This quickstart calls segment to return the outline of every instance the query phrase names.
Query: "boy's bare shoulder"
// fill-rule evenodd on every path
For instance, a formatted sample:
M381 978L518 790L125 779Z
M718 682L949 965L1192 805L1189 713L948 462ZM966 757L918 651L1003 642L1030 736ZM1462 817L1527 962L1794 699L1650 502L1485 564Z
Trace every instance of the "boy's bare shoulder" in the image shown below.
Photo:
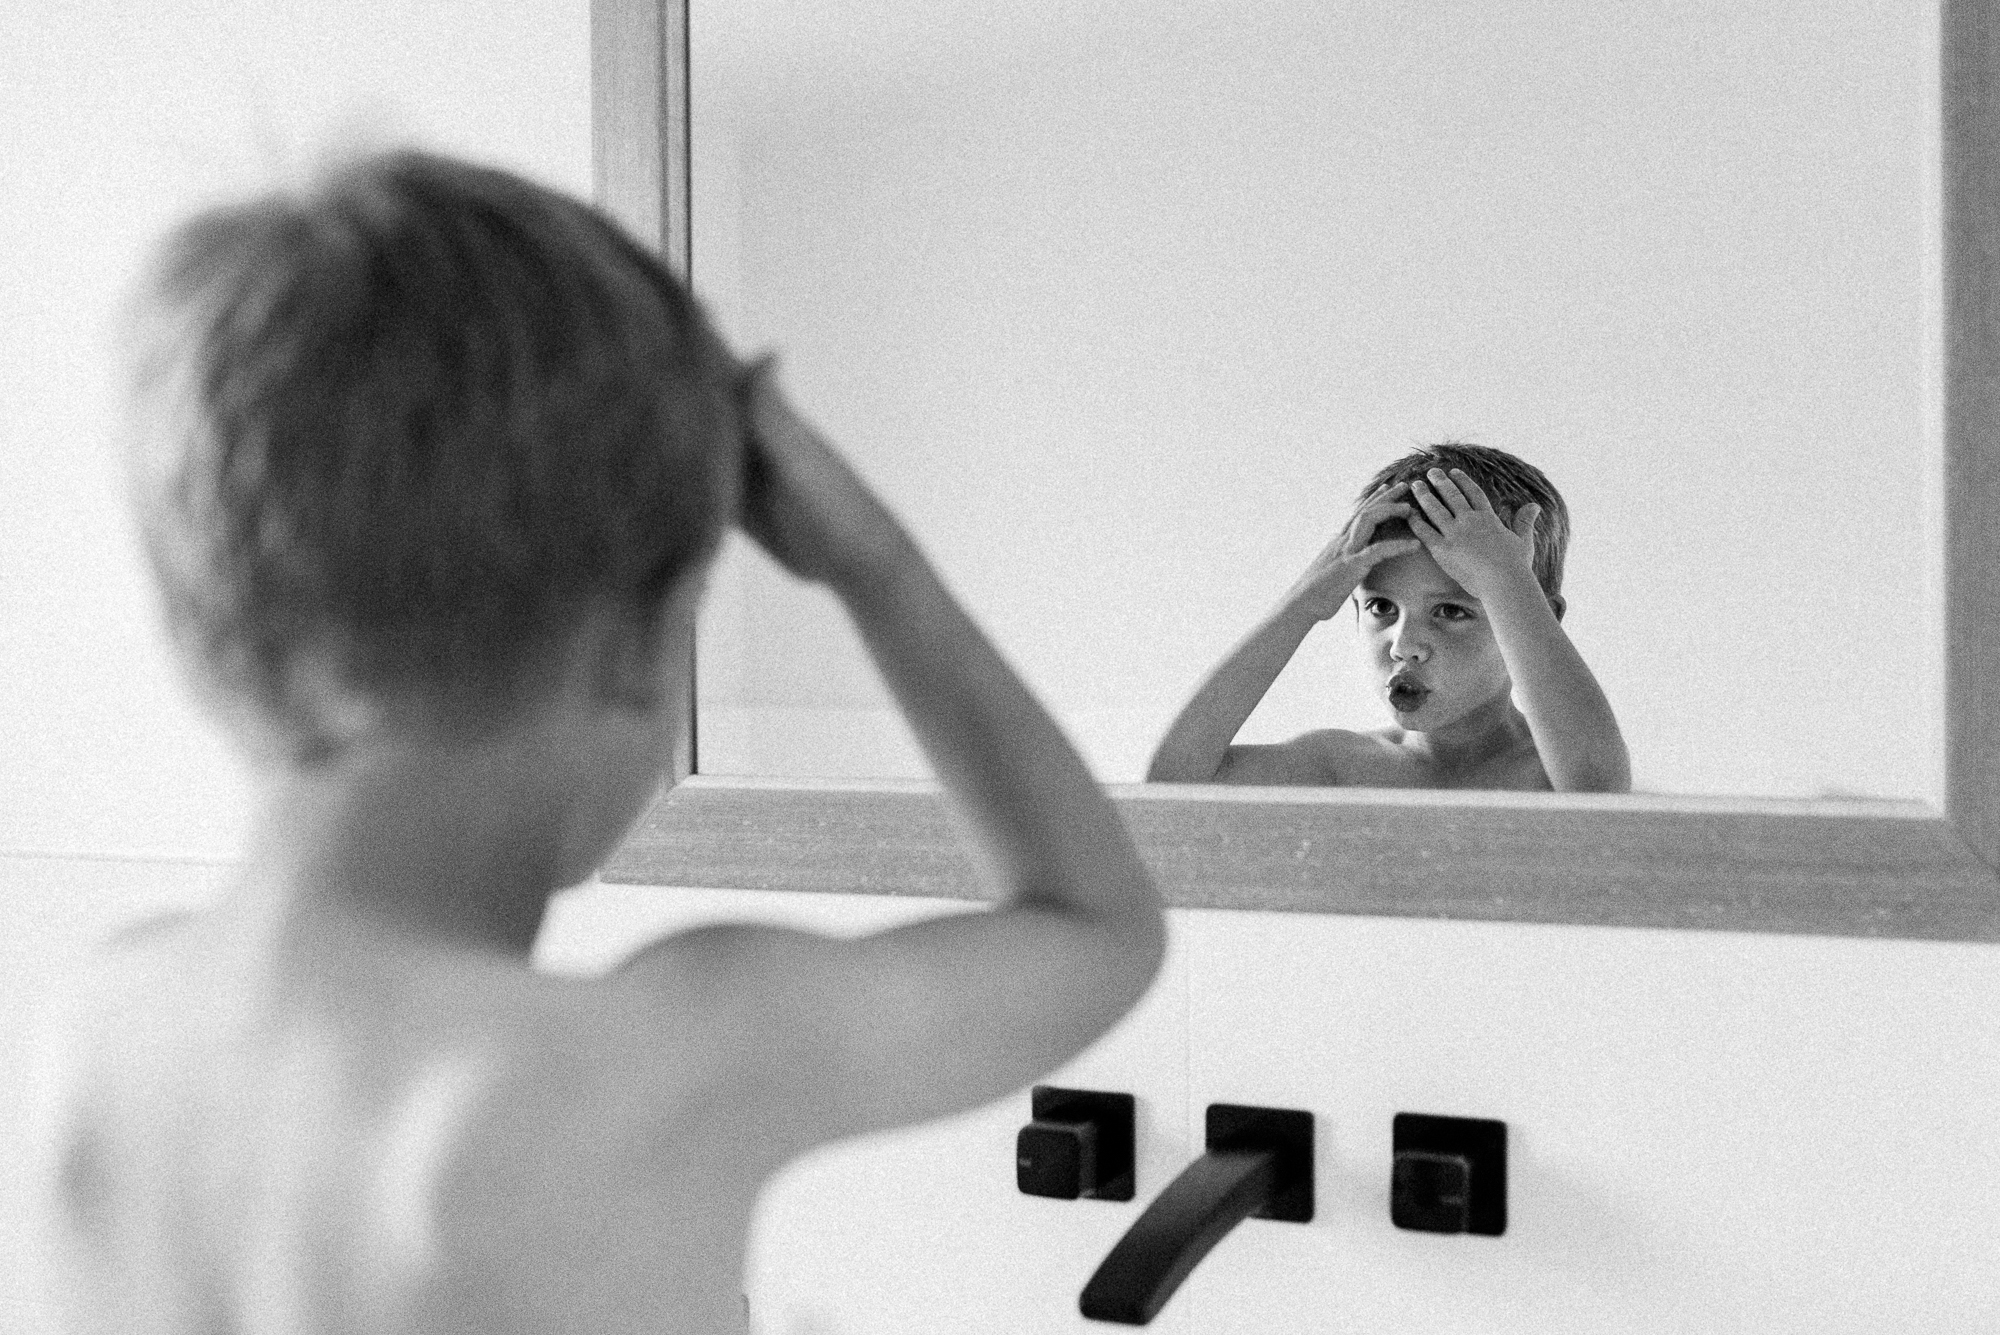
M606 981L616 992L609 1003L645 1017L648 1025L701 1026L705 1059L742 1100L755 1103L761 1134L786 1157L840 1132L840 1110L827 1105L827 1096L837 1079L845 1034L832 1002L837 994L854 993L836 980L845 974L840 940L798 930L747 923L719 923L652 941ZM858 994L841 997L861 1004Z

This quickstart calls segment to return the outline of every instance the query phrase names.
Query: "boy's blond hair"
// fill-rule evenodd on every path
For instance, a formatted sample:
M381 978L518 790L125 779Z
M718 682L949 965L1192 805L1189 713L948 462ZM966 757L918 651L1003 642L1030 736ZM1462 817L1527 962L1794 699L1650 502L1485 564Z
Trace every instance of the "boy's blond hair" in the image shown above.
M1560 608L1565 553L1571 532L1566 503L1542 471L1502 449L1449 441L1419 447L1378 471L1361 490L1363 500L1383 486L1422 480L1431 468L1463 469L1480 487L1505 523L1524 505L1534 503L1541 507L1534 533L1533 572L1551 603ZM1376 527L1377 540L1408 535L1407 526L1399 519Z
M739 438L731 364L681 284L598 212L508 173L403 150L350 161L308 186L205 212L169 234L136 295L128 459L142 530L174 638L211 689L268 717L303 755L325 740L296 683L308 661L350 691L453 733L477 733L533 696L564 656L585 617L608 613L649 634L669 590L710 556L734 510Z

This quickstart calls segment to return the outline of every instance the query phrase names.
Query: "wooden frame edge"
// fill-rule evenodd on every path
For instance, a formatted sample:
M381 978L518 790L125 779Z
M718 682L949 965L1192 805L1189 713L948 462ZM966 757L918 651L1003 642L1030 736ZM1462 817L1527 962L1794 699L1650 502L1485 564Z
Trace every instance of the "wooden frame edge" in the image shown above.
M692 279L691 104L688 0L591 0L590 23L593 180L595 202L636 238L655 251L684 282ZM691 645L686 666L687 691L670 772L677 781L697 771L698 747L694 651Z
M1117 805L1171 905L1179 907L1943 940L2000 941L2000 900L1994 875L1935 812L1920 804L1800 804L1794 813L1773 802L1684 804L1617 797L1554 804L1511 793L1512 800L1411 802L1378 790L1345 790L1304 800L1283 790L1114 787ZM600 876L610 882L794 891L988 898L991 893L940 790L921 784L782 784L697 776L674 789L645 815Z
M1988 867L2000 867L2000 519L2000 303L2000 4L1993 0L1943 0L1940 59L1945 397L1944 495L1945 533L1946 809L1953 827Z

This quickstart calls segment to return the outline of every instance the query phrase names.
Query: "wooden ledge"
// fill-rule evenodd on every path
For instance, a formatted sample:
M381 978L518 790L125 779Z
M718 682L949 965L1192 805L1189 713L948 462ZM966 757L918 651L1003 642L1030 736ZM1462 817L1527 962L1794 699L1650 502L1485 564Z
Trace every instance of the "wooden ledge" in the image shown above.
M2000 879L1971 852L1942 815L1924 803L1744 800L1623 796L1131 786L1110 790L1171 905L1179 907L1947 940L2000 941ZM778 781L697 776L683 782L652 807L601 873L604 881L718 888L991 898L947 803L934 784Z

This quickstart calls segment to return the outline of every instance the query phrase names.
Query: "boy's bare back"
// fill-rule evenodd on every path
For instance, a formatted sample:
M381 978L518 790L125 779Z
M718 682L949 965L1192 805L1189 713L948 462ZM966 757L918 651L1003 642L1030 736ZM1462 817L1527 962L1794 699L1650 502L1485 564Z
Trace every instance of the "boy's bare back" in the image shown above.
M109 948L96 969L93 1007L74 1028L56 1132L63 1265L74 1292L103 1300L80 1329L128 1332L588 1332L740 1330L742 1243L759 1184L812 1139L799 1109L811 1067L797 1034L768 1029L740 992L753 983L742 971L688 971L674 984L550 979L497 960L353 941L293 954L278 965L234 923L210 915L179 920Z

